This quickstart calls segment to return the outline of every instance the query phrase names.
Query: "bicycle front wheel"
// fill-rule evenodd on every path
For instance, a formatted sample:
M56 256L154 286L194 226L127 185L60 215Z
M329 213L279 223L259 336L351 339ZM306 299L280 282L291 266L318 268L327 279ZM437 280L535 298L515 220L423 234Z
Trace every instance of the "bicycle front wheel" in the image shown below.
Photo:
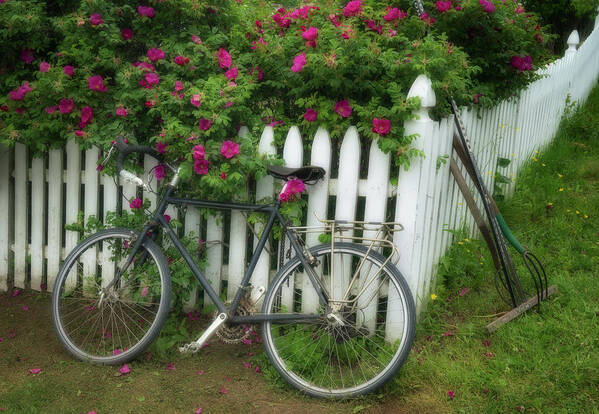
M139 234L133 230L116 228L100 231L84 240L68 255L57 276L52 296L52 320L58 337L67 350L77 358L103 364L119 364L133 359L146 349L158 334L167 317L170 304L170 278L167 261L157 245L147 238L136 253L131 264L123 270L132 249Z
M333 250L327 243L309 250L316 260L313 268L323 290L330 299L328 305L320 304L316 291L299 259L295 257L280 270L264 300L263 313L270 314L294 313L319 317L291 322L267 321L262 324L263 343L269 358L280 375L295 388L313 396L338 398L351 397L374 391L390 380L405 361L413 343L415 324L415 306L409 287L395 266L378 253L356 244L348 243L335 243Z

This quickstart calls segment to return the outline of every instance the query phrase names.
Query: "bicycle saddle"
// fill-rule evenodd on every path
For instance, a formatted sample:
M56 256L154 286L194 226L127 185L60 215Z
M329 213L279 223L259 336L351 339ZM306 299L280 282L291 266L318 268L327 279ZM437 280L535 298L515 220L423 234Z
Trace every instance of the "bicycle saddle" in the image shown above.
M292 168L280 166L270 165L268 168L268 174L276 178L281 179L287 180L295 178L304 181L317 181L323 178L326 173L324 169L320 167L314 166L307 166L296 168Z

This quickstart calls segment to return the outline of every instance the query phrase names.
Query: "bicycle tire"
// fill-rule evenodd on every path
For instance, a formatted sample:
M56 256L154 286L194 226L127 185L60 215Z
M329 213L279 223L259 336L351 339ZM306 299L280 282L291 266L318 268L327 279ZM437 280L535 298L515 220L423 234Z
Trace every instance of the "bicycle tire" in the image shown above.
M62 345L76 358L101 364L120 364L134 359L150 345L159 333L168 315L171 295L170 276L167 262L160 248L150 239L145 239L132 263L123 274L121 279L109 288L110 283L126 260L128 254L139 234L132 229L115 228L99 231L80 242L66 258L58 273L52 294L51 312L54 329Z
M332 263L337 262L337 266L333 273L342 276L349 267L354 275L359 274L356 285L351 285L349 298L354 301L353 306L345 305L336 313L344 324L337 326L323 315L317 320L303 323L298 321L285 324L268 321L262 323L262 339L267 354L274 367L283 379L297 389L311 396L331 398L349 398L375 391L391 379L405 362L413 343L416 317L415 307L411 292L405 280L397 268L380 254L361 245L350 243L335 243ZM295 312L323 314L323 307L314 305L316 293L304 270L297 255L281 269L273 281L264 299L262 313L269 314ZM310 249L311 254L318 262L316 272L324 287L330 285L329 292L337 289L326 274L330 271L331 244L323 244Z

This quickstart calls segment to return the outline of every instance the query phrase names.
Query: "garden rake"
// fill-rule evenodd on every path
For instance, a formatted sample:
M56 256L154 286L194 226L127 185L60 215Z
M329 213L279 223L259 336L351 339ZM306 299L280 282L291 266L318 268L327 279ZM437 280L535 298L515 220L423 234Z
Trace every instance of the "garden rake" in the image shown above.
M496 269L495 284L499 296L507 303L511 305L513 309L486 327L491 332L495 330L500 326L536 305L540 310L540 303L556 290L555 286L548 287L547 277L544 266L538 258L518 241L511 231L488 190L485 185L468 141L455 101L451 98L450 103L454 116L457 132L453 137L453 148L461 161L481 198L488 221L488 227L472 195L456 161L452 157L450 163L450 169L483 236L489 248ZM522 286L512 258L507 248L505 240L520 254L534 284L537 296L529 298ZM507 290L509 298L504 294Z

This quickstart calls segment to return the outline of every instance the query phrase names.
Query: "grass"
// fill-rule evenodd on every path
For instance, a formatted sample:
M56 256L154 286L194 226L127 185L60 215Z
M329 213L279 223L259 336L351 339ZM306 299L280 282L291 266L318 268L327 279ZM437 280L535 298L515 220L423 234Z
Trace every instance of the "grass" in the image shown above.
M483 243L462 236L440 264L438 288L419 324L415 345L408 361L396 378L378 394L352 401L334 402L313 399L276 385L259 358L259 347L219 345L216 341L193 357L172 356L132 362L132 374L118 376L118 367L91 366L74 360L62 350L51 329L47 296L30 293L17 296L1 295L0 303L0 407L11 413L85 413L94 410L100 413L172 412L192 413L201 406L205 412L344 412L434 412L497 413L522 412L599 413L599 284L596 277L599 266L599 88L595 88L585 106L563 123L554 142L543 153L535 154L518 178L515 194L499 207L519 240L530 247L546 265L551 284L558 285L558 293L542 305L541 312L530 311L490 335L484 334L484 326L507 309L494 291L491 261ZM27 370L37 367L42 368L42 373L33 376ZM254 371L256 364L262 365L263 375ZM175 370L167 370L166 363L174 363ZM245 361L252 363L252 370L244 367ZM226 394L219 392L223 385L227 390Z

